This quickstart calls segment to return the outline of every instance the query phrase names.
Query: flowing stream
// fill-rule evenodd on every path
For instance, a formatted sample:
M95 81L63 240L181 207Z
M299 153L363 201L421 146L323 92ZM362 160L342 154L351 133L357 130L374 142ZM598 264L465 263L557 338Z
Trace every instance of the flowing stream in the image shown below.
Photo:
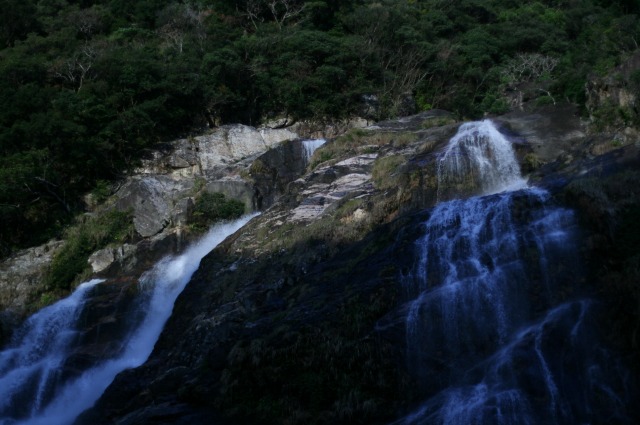
M554 206L546 190L526 187L509 141L488 120L463 124L438 159L439 185L454 186L469 180L483 195L439 203L422 225L424 234L416 241L414 267L404 276L407 361L410 372L417 378L426 399L414 412L396 423L401 424L439 424L458 425L481 424L554 424L631 423L625 413L630 393L627 372L597 340L594 316L597 306L593 301L574 295L583 276L577 252L577 228L572 211Z
M77 322L93 290L102 281L94 280L81 284L71 296L43 309L31 317L14 336L8 348L0 353L0 424L63 425L72 423L79 414L94 404L118 373L126 369L138 367L146 361L172 311L174 302L198 267L201 259L216 246L247 223L254 216L248 215L238 220L214 226L199 242L191 246L181 255L163 259L141 277L139 284L140 290L131 322L136 325L127 331L116 356L76 371L70 379L62 370L69 367L67 360L79 335ZM76 369L82 368L81 364L71 366Z
M325 139L310 139L308 140L303 140L302 143L304 150L305 162L308 163L316 150L327 142Z

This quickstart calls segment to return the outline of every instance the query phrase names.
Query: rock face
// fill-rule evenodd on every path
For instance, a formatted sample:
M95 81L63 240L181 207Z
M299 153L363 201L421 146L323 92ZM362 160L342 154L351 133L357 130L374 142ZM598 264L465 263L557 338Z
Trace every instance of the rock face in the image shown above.
M293 182L302 188L298 195L301 200L298 206L292 210L290 220L295 221L305 221L318 219L323 213L336 208L340 204L351 198L364 197L373 193L374 187L371 178L372 165L378 156L374 154L365 154L343 160L331 166L320 167L304 179Z
M118 261L121 262L130 258L137 252L137 245L125 244L116 248L108 247L95 252L89 257L88 261L91 266L94 273L99 273L104 271Z
M532 154L542 163L550 162L576 148L586 138L586 122L582 121L577 112L576 108L569 105L562 105L558 107L546 107L534 112L516 112L501 116L495 120L501 125L501 131L506 134L512 136L514 143L529 147Z
M630 85L631 76L640 69L640 51L637 51L622 64L615 69L608 75L602 78L594 78L589 81L587 87L587 106L589 110L594 111L607 104L621 108L633 107L637 105L637 92Z
M320 124L298 123L288 128L255 128L243 125L222 126L203 135L160 145L148 154L138 169L117 188L109 207L122 211L131 211L136 234L133 243L117 247L108 247L95 252L88 261L94 273L103 276L113 276L119 273L134 275L165 254L178 251L188 242L180 229L189 223L194 210L195 198L201 191L218 192L244 203L246 211L262 210L270 206L286 192L289 183L302 175L308 163L298 134L312 134L333 135L353 126L365 126L367 121L353 120L327 126ZM5 332L22 319L26 311L25 304L42 292L41 280L60 243L56 242L21 252L12 258L5 260L0 267L0 310L13 309L3 320ZM87 208L97 213L91 196L87 196Z
M209 134L186 139L178 140L162 150L152 152L149 158L143 161L142 166L136 170L136 174L166 174L179 177L197 176L214 177L221 173L225 165L234 164L263 153L273 147L284 141L299 138L297 133L289 129L271 129L267 128L259 129L244 125L229 125L212 130Z
M136 171L136 175L125 182L116 195L116 209L133 211L135 229L140 236L149 237L159 233L168 226L186 222L193 202L192 197L199 188L194 189L194 182L196 178L204 182L205 190L212 192L220 192L231 198L242 201L248 211L260 208L252 182L241 177L241 171L246 169L253 159L286 140L296 139L299 135L288 129L258 129L243 125L232 125L218 128L206 135L180 140L151 152Z
M279 197L288 192L288 187L291 182L303 175L308 165L308 161L306 157L302 141L296 140L285 142L261 155L254 161L249 169L250 175L253 182L256 205L257 209L262 210L272 206Z
M250 174L266 184L258 189L273 206L207 256L176 304L175 309L148 363L138 369L123 372L95 406L78 420L79 424L179 423L177 418L188 418L190 424L225 423L390 423L417 399L419 390L403 366L403 323L382 317L400 306L400 276L412 266L411 247L420 234L420 223L430 214L427 209L437 201L436 180L437 154L459 126L448 113L435 111L350 132L318 149L307 172L298 179L287 173L287 150L298 147L283 145L256 160ZM507 115L495 120L514 144L522 162L530 161L530 181L552 188L559 200L575 205L575 201L563 196L567 183L582 176L601 177L620 169L637 167L640 160L638 149L632 146L613 158L594 158L587 152L591 142L584 124L571 106ZM268 186L285 193L280 197L269 198ZM596 217L597 226L609 227Z
M65 242L59 241L52 241L44 245L24 250L0 263L0 313L0 346L6 340L14 326L21 320L28 303L33 302L33 298L38 291L43 277L55 254Z
M40 281L52 259L54 254L61 248L64 242L60 241L53 241L46 244L36 247L21 251L16 255L0 263L0 309L22 308L29 301L28 296L32 292L31 288L39 285Z
M133 211L133 220L135 229L140 236L149 237L159 233L171 222L173 203L193 187L193 181L178 179L162 176L152 176L154 177L133 178L126 182L118 192L115 206L118 210L125 211L129 210Z

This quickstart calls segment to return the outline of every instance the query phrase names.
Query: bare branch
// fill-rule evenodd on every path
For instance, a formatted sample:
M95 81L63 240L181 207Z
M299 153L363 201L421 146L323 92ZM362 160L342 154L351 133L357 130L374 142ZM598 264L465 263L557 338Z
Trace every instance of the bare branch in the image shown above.
M83 47L70 58L56 63L51 67L50 71L55 78L60 79L71 85L76 93L81 89L84 81L88 77L94 63L99 54L97 49L89 43L85 43Z
M514 84L525 82L534 81L542 76L551 74L560 60L556 58L536 53L519 53L517 56L506 64L502 74L509 83Z
M305 3L299 4L293 0L269 0L267 5L272 14L275 21L280 29L281 29L285 22L294 18L301 14L305 8Z

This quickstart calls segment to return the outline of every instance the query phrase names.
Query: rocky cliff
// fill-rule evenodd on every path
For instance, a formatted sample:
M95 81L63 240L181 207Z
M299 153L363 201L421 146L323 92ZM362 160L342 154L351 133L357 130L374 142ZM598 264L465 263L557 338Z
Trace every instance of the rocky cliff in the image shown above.
M348 132L317 150L302 176L279 179L276 165L287 155L274 152L253 162L250 173L263 185L280 188L282 195L270 198L268 209L207 256L176 304L174 312L146 365L120 374L95 406L78 419L79 424L226 423L386 423L407 412L426 390L415 383L405 366L400 322L388 315L398 307L402 289L398 278L411 266L410 247L420 235L420 224L438 199L478 191L472 180L443 190L438 188L436 155L461 124L444 111L433 111ZM599 293L606 306L603 323L613 329L608 338L629 365L638 365L639 302L637 232L626 232L636 228L640 202L640 148L635 142L597 156L593 147L606 141L591 132L572 106L559 106L495 117L500 129L513 143L530 182L550 189L558 202L578 208L584 231L581 253L589 262L588 289Z
M133 221L133 233L124 244L113 243L92 253L88 258L89 269L94 276L135 278L163 256L179 252L198 235L199 229L193 229L193 214L197 198L204 193L221 193L244 204L246 212L263 210L269 207L287 191L288 184L302 175L309 162L302 139L332 137L351 128L366 126L368 122L363 119L342 122L320 123L297 122L285 128L276 125L257 128L244 125L228 125L209 130L204 134L159 145L148 151L137 169L129 176L110 188L111 194L105 202L97 203L93 194L86 195L87 217L80 217L80 222L112 210L130 213ZM0 262L0 344L7 340L15 326L36 309L54 301L65 293L53 292L45 283L54 257L64 241L52 241L44 245L21 252ZM81 277L88 278L89 270Z

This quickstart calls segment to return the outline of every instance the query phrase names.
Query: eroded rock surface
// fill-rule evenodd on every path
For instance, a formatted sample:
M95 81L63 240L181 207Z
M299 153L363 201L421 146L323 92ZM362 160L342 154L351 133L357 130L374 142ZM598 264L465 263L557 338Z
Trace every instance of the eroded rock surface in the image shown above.
M216 175L224 165L233 164L260 154L286 140L292 140L299 137L297 133L289 129L258 129L244 125L229 125L213 130L208 134L185 139L178 140L165 148L164 152L161 150L150 153L150 157L143 161L142 167L135 171L139 174L166 174L179 177L200 176L210 177Z
M297 195L301 200L298 206L291 211L290 220L295 221L309 221L317 219L326 211L330 211L346 200L373 194L374 188L371 179L371 168L378 154L364 154L341 161L332 166L321 167L311 173L304 179L299 180L294 183L305 188Z
M30 303L34 301L34 298L41 288L42 280L55 254L63 245L64 241L52 241L43 245L23 250L12 256L0 262L0 347L8 340L16 326L22 321Z
M22 311L25 305L30 301L30 297L40 285L43 277L55 254L62 246L65 243L61 241L52 241L43 245L21 251L0 263L0 310L9 309L15 309Z

